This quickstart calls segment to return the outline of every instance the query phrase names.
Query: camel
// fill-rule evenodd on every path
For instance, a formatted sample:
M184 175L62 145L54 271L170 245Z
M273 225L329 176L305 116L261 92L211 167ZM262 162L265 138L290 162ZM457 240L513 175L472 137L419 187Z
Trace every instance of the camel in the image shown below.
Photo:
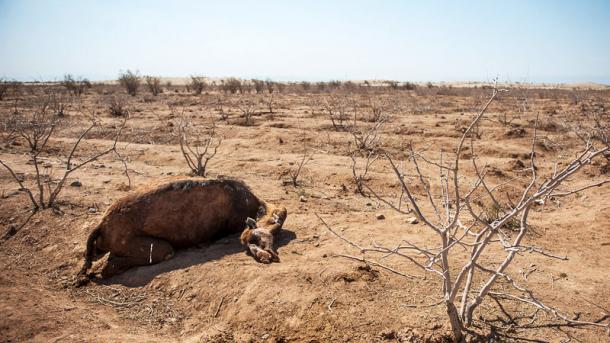
M100 222L91 233L87 240L84 264L77 277L77 284L86 283L90 276L86 276L94 261L109 252L108 260L101 273L103 278L115 275L135 266L151 265L173 258L175 250L213 241L222 237L241 232L240 242L257 261L264 263L279 262L279 257L273 247L273 238L280 231L287 216L286 208L271 205L255 196L243 182L230 179L221 179L211 180L200 178L168 179L132 193L114 202L105 213Z

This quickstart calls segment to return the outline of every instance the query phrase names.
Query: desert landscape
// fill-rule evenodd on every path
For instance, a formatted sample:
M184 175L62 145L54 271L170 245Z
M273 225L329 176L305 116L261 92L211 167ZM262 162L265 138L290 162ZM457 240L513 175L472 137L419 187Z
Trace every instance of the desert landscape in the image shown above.
M93 82L67 75L63 81L42 83L2 82L0 167L0 342L452 342L456 337L447 299L458 308L464 300L476 302L488 279L493 279L469 317L457 316L465 341L607 342L610 319L610 173L609 128L610 88L602 85L554 85L486 83L466 84L377 81L282 82L262 80L192 78L166 79L125 72L117 81ZM196 176L244 181L260 199L286 207L288 216L275 244L281 262L264 264L247 254L236 233L208 244L177 251L173 259L150 266L137 267L105 280L95 275L90 283L77 288L74 281L82 264L88 236L112 203L140 187L163 179ZM452 292L451 283L462 268L471 275ZM470 253L480 246L487 247L478 260ZM93 264L94 275L104 266L104 257Z

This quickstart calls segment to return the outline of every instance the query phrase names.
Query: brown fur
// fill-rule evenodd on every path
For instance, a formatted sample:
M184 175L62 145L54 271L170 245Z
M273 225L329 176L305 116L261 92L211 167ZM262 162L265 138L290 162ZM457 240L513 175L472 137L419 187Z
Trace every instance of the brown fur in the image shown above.
M287 215L286 208L271 206L255 196L244 183L234 180L208 180L200 178L189 178L164 181L139 190L116 201L105 213L100 223L93 231L88 239L84 265L78 276L84 277L91 266L91 262L97 255L110 252L108 263L102 272L102 276L111 276L132 266L154 264L172 257L175 249L212 241L218 238L242 231L241 242L261 262L280 261L273 249L273 236L280 230ZM246 226L247 218L257 219L253 225Z

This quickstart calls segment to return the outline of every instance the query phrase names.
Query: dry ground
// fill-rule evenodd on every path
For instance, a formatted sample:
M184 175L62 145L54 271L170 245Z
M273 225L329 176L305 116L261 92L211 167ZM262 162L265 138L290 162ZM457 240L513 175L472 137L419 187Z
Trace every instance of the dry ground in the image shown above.
M217 124L226 137L209 166L209 177L226 176L242 179L264 200L285 205L290 213L278 245L281 263L268 265L257 263L243 251L236 235L214 243L178 252L174 259L158 265L136 268L116 277L79 288L69 286L81 264L87 235L110 203L129 192L121 163L109 155L73 174L68 181L81 180L82 187L66 187L60 198L61 215L48 210L39 212L14 235L0 243L0 341L73 342L170 342L307 342L442 341L450 328L442 306L412 307L438 302L441 284L433 277L412 280L333 255L337 253L359 254L319 225L316 212L344 235L361 244L398 242L403 239L432 245L432 237L422 224L408 224L406 219L378 201L355 193L347 149L350 133L334 130L322 106L327 94L284 93L274 96L274 114L261 104L251 126L243 126L236 104L242 96L190 95L181 87L155 97L145 94L130 99L131 116L118 148L127 157L133 187L164 177L189 174L170 124L173 120L168 103L184 110L196 124L219 116L219 98L230 118ZM560 261L533 254L520 254L511 269L515 276L530 272L526 281L544 300L583 320L598 320L610 311L610 187L606 186L536 208L531 220L535 230L529 241L569 260ZM493 104L475 142L479 157L497 171L493 179L496 184L520 174L518 161L527 163L535 113L540 113L539 173L550 173L554 162L571 159L580 146L578 139L565 128L589 111L609 108L609 91L530 90L514 89ZM363 117L369 115L370 100L385 104L384 110L392 115L381 136L383 146L397 156L409 140L436 158L440 149L451 150L461 132L488 95L490 90L449 88L409 91L379 90L351 95ZM104 125L85 139L79 158L109 146L113 128L119 121L107 113L106 98L122 90L108 87L85 94L68 108L66 117L69 121L51 142L52 149L63 151L87 124L85 114L95 111ZM506 335L546 341L608 341L608 334L598 328L556 326L552 317L541 315L531 328L509 330ZM25 220L30 202L4 169L0 170L0 227L3 232ZM0 157L31 182L34 175L22 140L14 144L0 143ZM368 180L373 188L394 200L399 189L385 161L378 160ZM489 335L493 324L508 319L492 301L486 301L476 315L480 334ZM287 170L294 168L306 151L314 155L303 169L298 188L285 183ZM598 181L609 176L601 160L583 171L588 181ZM386 262L406 273L423 275L405 261L390 260ZM9 117L16 95L1 102L3 120ZM516 314L531 315L531 307L511 304ZM514 119L511 126L497 122L504 115ZM19 95L23 103L37 95ZM55 177L60 176L60 166L53 164ZM426 167L426 174L437 171Z

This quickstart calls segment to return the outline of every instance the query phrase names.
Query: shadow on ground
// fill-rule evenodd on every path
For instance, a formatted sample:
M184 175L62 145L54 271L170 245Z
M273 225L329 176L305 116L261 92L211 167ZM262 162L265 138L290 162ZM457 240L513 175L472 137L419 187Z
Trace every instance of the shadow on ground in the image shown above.
M158 264L133 268L121 274L112 277L108 279L94 279L93 282L104 285L119 284L129 287L138 287L145 286L158 275L169 272L174 270L185 269L198 264L220 259L225 256L237 253L246 253L239 241L239 235L231 235L231 236L221 239L207 246L178 250L173 258ZM277 249L287 244L297 237L293 231L283 229L279 235L275 240L275 248ZM259 263L253 257L251 263Z

